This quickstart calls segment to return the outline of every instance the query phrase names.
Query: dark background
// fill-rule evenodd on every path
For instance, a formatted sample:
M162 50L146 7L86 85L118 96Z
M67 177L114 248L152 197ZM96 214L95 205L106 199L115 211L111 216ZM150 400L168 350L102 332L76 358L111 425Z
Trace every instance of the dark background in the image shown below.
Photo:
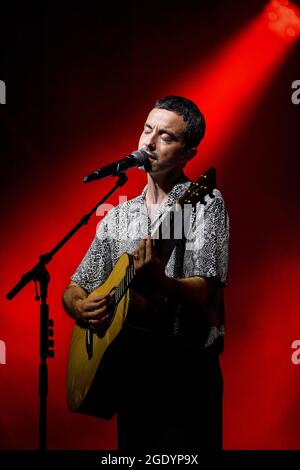
M224 408L224 444L226 449L298 449L300 440L299 423L300 366L291 363L291 343L300 337L298 287L299 241L299 107L291 103L291 83L299 77L299 41L288 47L279 64L269 75L258 100L251 86L233 114L231 106L235 101L239 83L238 71L228 71L228 80L236 80L227 101L208 106L226 76L215 77L210 94L188 81L196 69L198 78L206 74L226 42L247 30L249 21L260 15L267 1L155 2L127 2L118 6L111 4L74 4L54 5L47 2L40 6L16 5L8 11L1 5L1 30L0 79L6 82L7 104L0 107L1 197L2 204L1 245L1 300L0 339L6 342L8 363L0 366L1 381L0 400L0 445L2 449L28 449L37 447L38 419L37 374L38 368L38 304L34 302L34 286L28 286L11 302L5 301L5 294L36 261L39 254L50 249L65 233L114 183L110 179L88 186L82 185L82 177L90 171L135 149L146 116L156 99L163 94L186 94L210 115L217 116L216 124L208 120L207 135L200 158L188 166L187 173L194 180L211 165L217 166L219 186L225 198L231 221L231 240L229 286L226 293L227 337L222 361L225 383ZM94 218L56 257L49 268L51 275L49 302L55 325L56 357L49 365L49 447L55 449L96 449L115 448L115 424L69 413L66 405L65 390L67 350L73 323L62 310L60 299L61 293L92 239L98 219ZM129 184L119 193L134 197L145 185L138 170L131 170ZM257 58L264 43L263 37L248 59L252 75L260 72ZM231 131L226 136L223 147L222 128ZM110 202L118 203L117 194ZM271 47L268 54L276 54Z

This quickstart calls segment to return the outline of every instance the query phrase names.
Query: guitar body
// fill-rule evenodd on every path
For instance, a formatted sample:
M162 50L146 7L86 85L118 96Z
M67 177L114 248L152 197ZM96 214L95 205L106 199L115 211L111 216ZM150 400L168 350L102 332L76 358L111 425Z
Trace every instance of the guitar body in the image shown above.
M94 332L92 335L92 356L89 357L86 346L86 340L87 328L77 322L73 329L69 350L67 378L67 400L70 411L75 411L93 415L108 419L112 417L115 411L113 401L113 380L109 377L112 371L107 371L112 367L106 367L106 362L112 364L108 356L112 354L108 349L120 332L126 319L129 302L130 290L128 289L118 303L115 308L110 325L103 336ZM126 253L120 257L108 279L98 288L93 291L89 296L106 295L112 292L125 276L129 266L129 255ZM102 365L101 369L97 375L97 372L101 361Z

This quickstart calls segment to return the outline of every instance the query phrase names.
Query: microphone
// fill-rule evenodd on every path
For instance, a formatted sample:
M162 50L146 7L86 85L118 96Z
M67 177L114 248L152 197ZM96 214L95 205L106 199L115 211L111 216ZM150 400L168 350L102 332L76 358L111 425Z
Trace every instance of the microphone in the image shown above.
M96 180L104 178L110 176L116 176L130 168L144 166L145 171L151 170L151 164L148 158L149 157L148 153L144 150L136 150L129 155L113 163L107 165L94 171L90 174L84 177L83 182L86 183Z

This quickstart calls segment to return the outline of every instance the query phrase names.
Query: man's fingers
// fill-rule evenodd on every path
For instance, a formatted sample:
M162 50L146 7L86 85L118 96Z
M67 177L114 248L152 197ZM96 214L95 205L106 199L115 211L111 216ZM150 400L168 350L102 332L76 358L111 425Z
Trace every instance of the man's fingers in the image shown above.
M109 315L106 315L100 319L92 319L88 320L89 325L95 328L99 328L100 327L109 319Z
M105 295L99 295L90 297L87 299L91 302L100 302L102 300L107 299L109 298L109 294Z
M87 312L91 312L103 307L108 304L108 298L102 298L101 300L97 300L97 301L93 299L93 300L88 299L88 300L83 307L83 310Z
M103 317L108 314L107 308L105 307L92 311L85 311L84 314L83 313L85 319L99 319Z
M133 253L134 262L134 266L136 270L140 269L143 264L144 264L145 253L144 242L145 244L144 240L141 240L138 246L134 252Z
M145 262L150 262L152 258L153 254L152 245L152 241L150 237L148 237L145 241Z
M140 266L144 264L146 253L146 240L142 239L138 249L138 263Z
M140 240L140 242L137 248L133 253L134 261L134 265L136 270L140 269L140 268L151 261L153 256L153 252L152 241L150 236L149 236Z

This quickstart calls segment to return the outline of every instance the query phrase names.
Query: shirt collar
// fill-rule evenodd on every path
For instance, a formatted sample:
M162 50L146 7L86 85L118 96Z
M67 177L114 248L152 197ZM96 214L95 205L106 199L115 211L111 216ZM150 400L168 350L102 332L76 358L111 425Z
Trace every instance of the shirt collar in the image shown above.
M165 206L172 206L183 193L187 188L187 183L191 183L191 181L187 178L185 174L182 173L182 174L173 187L168 196L167 201L162 205ZM143 190L140 196L139 197L140 201L138 202L144 203L145 201L148 185L146 185Z

